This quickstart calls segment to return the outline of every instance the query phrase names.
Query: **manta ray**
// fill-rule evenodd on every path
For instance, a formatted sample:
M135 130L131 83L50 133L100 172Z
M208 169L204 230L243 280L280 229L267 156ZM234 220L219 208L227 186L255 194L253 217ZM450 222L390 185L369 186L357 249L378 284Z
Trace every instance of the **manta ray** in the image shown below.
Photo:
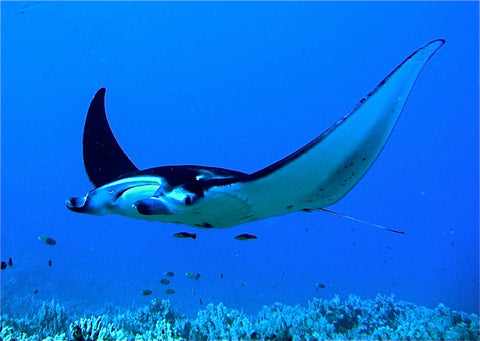
M74 212L96 215L115 214L139 219L188 225L199 228L224 228L294 212L319 210L335 213L324 208L341 200L361 179L376 160L392 132L415 82L424 65L444 43L444 39L438 39L425 44L410 55L353 108L317 137L290 155L262 169L250 174L222 168L192 165L180 165L164 166L141 170L129 159L116 140L107 120L105 106L105 88L98 89L89 107L83 133L83 162L89 179L95 188L82 197L72 197L66 200L66 207Z

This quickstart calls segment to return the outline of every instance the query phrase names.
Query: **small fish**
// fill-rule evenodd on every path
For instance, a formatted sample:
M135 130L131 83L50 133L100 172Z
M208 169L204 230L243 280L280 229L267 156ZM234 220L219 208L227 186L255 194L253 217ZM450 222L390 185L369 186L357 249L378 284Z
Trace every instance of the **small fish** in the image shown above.
M193 296L196 296L196 292L193 287L191 290Z
M174 275L174 273L170 271L166 271L165 273L164 271L164 275L169 277L173 277Z
M178 232L180 233L175 233L173 236L177 238L189 238L196 239L196 237L197 235L192 233L184 232Z
M203 302L201 298L199 298L199 301L200 305L203 305Z
M47 244L48 245L53 245L57 244L56 240L52 238L48 237L41 235L43 236L39 236L38 239L43 242Z
M3 270L7 268L7 263L4 261L2 261L1 264L1 270Z
M240 287L245 287L246 286L246 282L244 281L243 280L240 284Z
M170 284L170 281L167 279L161 279L160 282L161 284L166 285Z
M39 290L38 292L38 289L36 289L33 294L35 295L38 294Z
M192 272L187 272L185 273L186 277L191 279L195 278L195 274Z
M166 292L167 294L171 295L175 294L175 290L173 289L167 289Z
M194 278L196 280L198 280L200 277L201 276L200 273L197 273Z
M51 266L52 266L52 260L48 260L48 265Z
M13 261L11 257L9 257L8 261L8 265L11 266L13 266Z
M148 296L152 294L153 292L152 290L148 289L144 290L143 290L141 294L144 296Z
M316 285L317 289L322 289L326 288L326 285L322 283L317 283Z
M235 239L244 241L243 240L253 239L257 239L257 236L250 234L241 234L235 237L233 238Z
M223 276L224 276L222 272L220 275L221 280L222 278L223 280Z

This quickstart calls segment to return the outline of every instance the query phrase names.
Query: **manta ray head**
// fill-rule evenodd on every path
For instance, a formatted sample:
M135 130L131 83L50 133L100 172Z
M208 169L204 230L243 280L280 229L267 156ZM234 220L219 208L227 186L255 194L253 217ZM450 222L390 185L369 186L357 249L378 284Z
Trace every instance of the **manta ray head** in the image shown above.
M83 213L97 215L118 214L138 218L148 218L144 216L151 216L168 215L182 214L189 210L192 206L201 196L189 191L183 186L172 187L164 178L153 176L135 176L118 180L99 187L92 190L82 197L72 197L66 200L66 206L71 210L78 213Z
M191 205L196 200L195 195L193 195L179 186L170 190L168 183L163 178L152 176L138 176L121 179L94 189L89 192L83 197L72 197L66 200L65 205L74 212L98 215L115 214L119 214L134 217L141 215L163 214L170 215L182 210L182 207Z

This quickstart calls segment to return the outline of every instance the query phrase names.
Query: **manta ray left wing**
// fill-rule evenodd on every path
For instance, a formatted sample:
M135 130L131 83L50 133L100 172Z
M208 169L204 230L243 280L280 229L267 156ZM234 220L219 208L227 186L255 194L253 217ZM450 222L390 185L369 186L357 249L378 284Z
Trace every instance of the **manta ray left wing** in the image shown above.
M326 207L335 203L345 196L371 167L388 139L400 115L409 94L423 66L444 43L440 38L427 44L413 53L350 111L314 140L287 157L257 172L250 174L220 168L190 165L178 166L168 166L139 170L125 154L115 139L107 121L104 104L105 89L100 89L93 99L88 112L84 133L84 162L88 176L96 187L83 197L73 197L66 200L66 207L75 212L99 215L116 214L147 220L176 223L205 228L233 226L251 221L299 211L309 211Z
M244 181L224 187L215 187L210 190L229 194L241 199L250 206L249 215L243 217L242 222L261 219L303 210L308 211L326 207L337 202L345 196L365 174L377 158L388 139L401 113L410 92L422 68L435 52L445 43L439 39L426 44L413 53L392 72L371 92L365 97L348 113L341 118L323 133L305 146L287 157L251 175Z

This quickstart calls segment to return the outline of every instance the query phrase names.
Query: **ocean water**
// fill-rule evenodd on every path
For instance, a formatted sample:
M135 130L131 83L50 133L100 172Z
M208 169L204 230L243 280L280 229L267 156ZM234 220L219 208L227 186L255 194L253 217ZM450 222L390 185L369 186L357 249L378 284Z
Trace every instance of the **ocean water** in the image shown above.
M13 266L1 271L1 313L19 316L44 303L53 301L81 312L99 311L107 306L127 310L148 305L152 299L167 299L176 311L192 319L211 302L255 316L265 304L304 305L315 298L329 299L356 295L364 299L393 294L396 299L433 309L440 303L453 310L479 314L479 89L478 2L91 2L1 2L1 261L12 258ZM393 134L375 164L347 196L329 209L406 232L404 236L320 212L289 214L225 229L197 229L187 226L142 221L119 216L95 216L75 214L65 207L65 198L86 194L92 187L83 169L81 136L88 106L97 89L106 87L106 108L111 128L125 152L139 168L187 164L222 167L250 173L275 162L309 142L349 110L415 49L438 37L447 41L423 69ZM176 292L169 296L159 281L166 270L176 273L168 286ZM196 233L198 239L177 239L171 235L181 231ZM239 241L232 238L241 233L256 234L257 240ZM54 238L58 244L50 246L37 239L42 235ZM200 273L199 280L187 278L185 272ZM146 289L152 289L150 297L140 294Z

